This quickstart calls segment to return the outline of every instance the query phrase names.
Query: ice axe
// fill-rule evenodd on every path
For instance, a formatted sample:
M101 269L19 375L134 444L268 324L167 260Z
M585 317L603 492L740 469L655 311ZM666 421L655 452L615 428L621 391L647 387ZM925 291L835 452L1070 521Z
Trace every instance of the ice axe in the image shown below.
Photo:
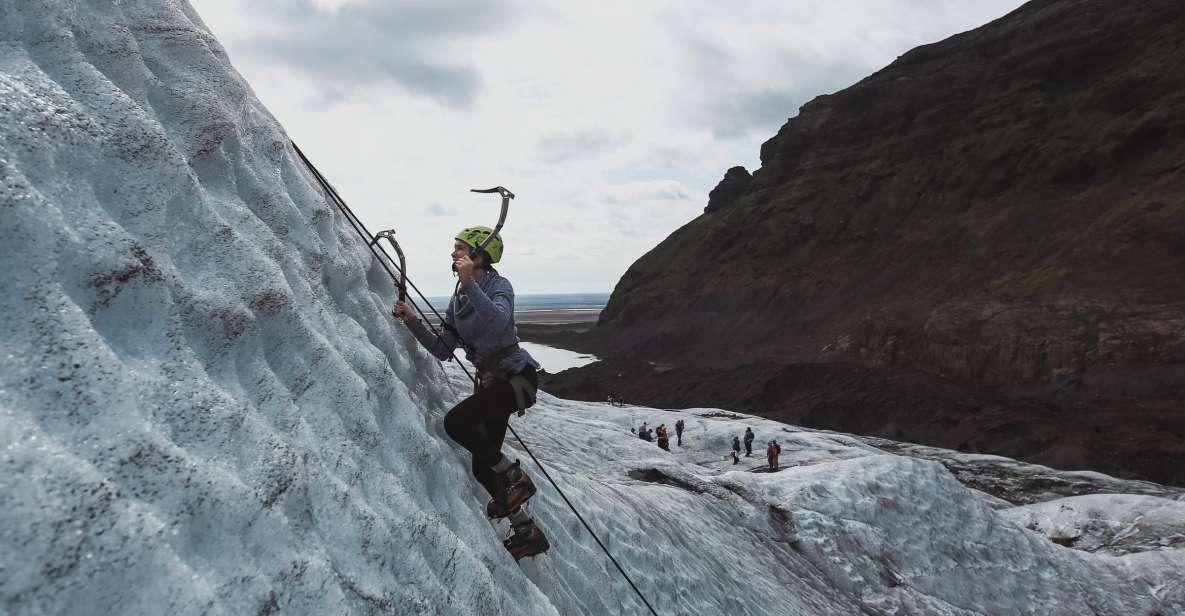
M470 249L470 258L475 258L479 251L484 250L498 233L504 224L508 213L509 201L515 198L515 195L507 189L501 186L487 189L471 189L471 192L489 194L496 193L501 195L501 209L498 221L492 232L481 242L475 247Z
M406 260L403 252L395 237L395 230L391 229L378 232L371 243L373 245L377 245L380 239L387 239L397 254L399 261L398 267L400 275L398 282L399 301L406 301L406 295L407 276L406 269Z

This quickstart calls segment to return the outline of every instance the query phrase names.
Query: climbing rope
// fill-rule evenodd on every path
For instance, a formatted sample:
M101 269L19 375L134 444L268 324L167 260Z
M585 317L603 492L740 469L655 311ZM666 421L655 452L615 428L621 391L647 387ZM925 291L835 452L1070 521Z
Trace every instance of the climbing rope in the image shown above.
M367 244L373 255L391 278L397 281L405 281L425 303L436 317L443 323L444 319L418 288L394 262L361 221L352 211L337 192L294 142L290 142L302 161L310 171L330 200L343 214L352 227ZM422 319L428 321L420 306L413 301L411 303ZM470 379L475 379L464 366L458 360L458 364ZM399 270L398 278L388 264ZM452 358L457 359L454 352Z
M395 263L361 221L352 211L336 191L316 168L295 143L291 142L294 149L328 197L341 212L370 249L373 255L388 274L397 282L402 281L410 285L438 319L444 324L444 319L406 275L405 271ZM531 458L577 518L627 582L653 616L657 616L657 612L637 586L548 472L542 463L529 448L512 426L508 423L507 427L523 449ZM449 353L476 387L479 382L458 359L454 350ZM409 302L426 322L428 318L413 300ZM388 264L399 270L399 279L395 276ZM454 332L462 346L466 346L458 333ZM439 333L433 331L439 338Z

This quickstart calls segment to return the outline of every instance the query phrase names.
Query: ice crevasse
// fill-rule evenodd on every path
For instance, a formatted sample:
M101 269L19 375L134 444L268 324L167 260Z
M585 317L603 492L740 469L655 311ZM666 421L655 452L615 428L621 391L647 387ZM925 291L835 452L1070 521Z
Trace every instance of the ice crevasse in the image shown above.
M441 416L466 390L462 374L429 358L389 315L394 286L296 157L283 130L256 98L192 7L181 1L0 0L0 497L0 614L592 614L643 613L644 607L543 479L532 510L554 544L548 555L516 565L500 544L500 530L483 517L484 494L468 474L469 457L442 432ZM514 423L661 614L805 614L1184 613L1180 549L1108 557L1065 548L1008 520L934 462L883 454L854 440L751 419L755 429L782 434L787 457L804 463L781 473L751 473L721 461L738 423L693 410L674 412L565 401L543 394L535 409ZM680 419L688 423L688 447L669 454L629 437L628 425Z

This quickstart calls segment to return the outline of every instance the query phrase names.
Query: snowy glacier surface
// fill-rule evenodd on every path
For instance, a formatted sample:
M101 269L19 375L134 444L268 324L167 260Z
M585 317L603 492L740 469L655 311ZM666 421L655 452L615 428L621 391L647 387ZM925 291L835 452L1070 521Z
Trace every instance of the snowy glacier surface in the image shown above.
M0 464L0 614L644 614L641 603L513 438L505 451L523 460L541 488L530 508L554 545L548 554L516 564L500 545L504 529L483 517L484 494L468 474L468 455L445 436L440 418L468 389L458 365L435 363L388 314L395 291L379 264L299 164L282 129L255 97L191 6L179 0L0 0ZM939 462L885 452L860 440L707 409L672 411L568 401L541 394L539 405L512 424L661 614L1185 614L1185 554L1174 541L1143 541L1150 549L1090 552L1050 540L1078 518L1057 511L1109 510L1123 537L1179 531L1179 502L1150 496L1059 510L1018 509L966 487ZM730 440L747 426L783 443L782 471L765 473L756 457L732 464ZM665 452L629 434L642 421L672 425L681 417L688 423L684 446Z

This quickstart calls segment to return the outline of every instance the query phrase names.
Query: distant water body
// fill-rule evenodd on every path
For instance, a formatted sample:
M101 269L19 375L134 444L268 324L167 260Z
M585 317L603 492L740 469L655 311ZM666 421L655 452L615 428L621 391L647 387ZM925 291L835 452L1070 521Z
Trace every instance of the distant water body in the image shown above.
M516 296L515 316L517 324L566 324L595 322L608 300L610 293L594 293L590 294L524 294ZM570 368L579 367L598 360L595 356L528 342L519 343L542 364L544 370L554 373ZM448 305L449 297L428 297L434 307L442 314Z
M563 294L518 294L515 299L515 319L517 323L546 324L581 323L595 322L608 301L610 293L567 293ZM434 307L443 314L449 303L449 296L440 297L428 297Z

